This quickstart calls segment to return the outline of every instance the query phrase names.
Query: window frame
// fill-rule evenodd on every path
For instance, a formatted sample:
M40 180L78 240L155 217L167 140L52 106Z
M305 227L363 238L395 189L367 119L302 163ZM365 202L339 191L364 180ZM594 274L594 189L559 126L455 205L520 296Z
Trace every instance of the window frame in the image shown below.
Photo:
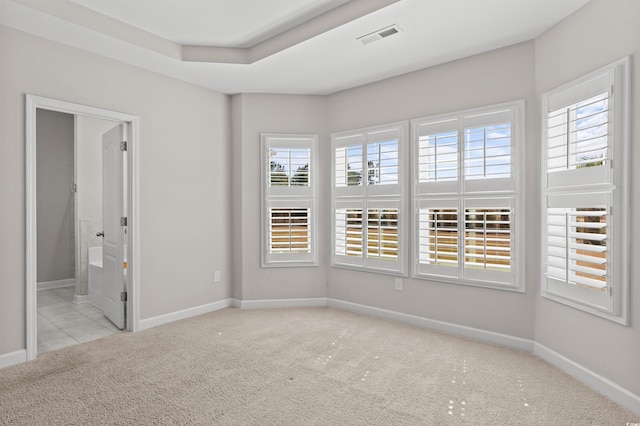
M317 190L320 174L317 165L317 155L318 135L308 134L261 133L260 177L261 183L261 267L318 267L317 214ZM270 240L272 221L271 212L272 208L310 209L307 221L309 229L308 233L310 240L310 253L275 253L271 251ZM309 186L270 186L271 180L270 153L271 148L304 149L309 149L309 160L307 172Z
M629 56L619 60L560 86L542 95L541 110L541 136L542 142L541 159L541 227L542 231L541 252L541 297L557 302L625 326L629 326L629 236L625 230L629 230L630 138L630 102L629 97L630 83ZM583 208L598 204L606 207L606 288L607 298L594 296L591 289L585 289L557 280L547 275L549 247L548 239L548 210L562 204L566 208ZM596 167L579 167L558 171L548 171L548 128L549 114L563 108L569 108L603 93L608 93L606 161ZM589 199L602 199L607 201L588 202ZM568 145L572 141L568 135Z
M331 267L352 269L407 277L408 255L408 229L409 231L407 193L409 175L408 171L409 141L409 121L405 121L340 132L331 133L331 200ZM369 247L368 230L368 212L373 209L397 209L397 260L384 260L366 256ZM397 139L397 178L393 184L367 184L369 153L368 146L389 140L389 135ZM348 209L362 209L362 253L360 257L337 254L338 230L338 211ZM338 149L357 146L362 146L362 171L360 171L360 185L348 185L349 177L346 156L344 166L340 168L345 185L338 185L338 172L337 153ZM346 239L347 230L343 233Z
M525 105L523 100L505 103L415 119L411 121L414 189L412 198L414 213L414 239L413 246L414 258L412 276L417 279L428 280L518 292L525 292L525 253L524 236L525 210L524 183ZM465 243L466 209L470 207L477 208L505 208L506 204L510 210L510 246L511 259L509 272L476 271L469 267L465 268ZM466 179L466 130L490 127L510 122L509 166L510 177L480 179ZM422 220L426 206L432 209L446 209L455 208L457 212L457 266L443 266L430 264L424 261L425 240L421 233L426 229ZM456 179L441 181L423 179L427 171L424 165L421 138L455 133L456 143ZM482 162L486 163L488 156L482 156ZM487 138L481 140L486 147Z

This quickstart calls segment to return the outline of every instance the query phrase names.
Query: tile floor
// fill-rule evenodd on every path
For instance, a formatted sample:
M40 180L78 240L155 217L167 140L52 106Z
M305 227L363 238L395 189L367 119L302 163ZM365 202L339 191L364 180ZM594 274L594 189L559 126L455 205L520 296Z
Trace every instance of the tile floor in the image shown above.
M75 304L73 300L75 287L63 287L53 289L39 290L37 296L37 310L38 354L76 344L90 341L117 333L121 331L106 318L101 311L89 303Z

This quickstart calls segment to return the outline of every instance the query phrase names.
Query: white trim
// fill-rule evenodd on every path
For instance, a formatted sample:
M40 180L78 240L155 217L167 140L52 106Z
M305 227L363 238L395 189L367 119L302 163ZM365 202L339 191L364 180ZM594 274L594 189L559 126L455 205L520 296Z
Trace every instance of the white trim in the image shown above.
M260 140L261 153L260 157L261 165L260 169L261 177L261 267L317 267L319 258L318 251L318 204L317 197L319 184L322 174L318 165L318 134L260 133ZM271 206L278 203L283 207L305 207L311 210L308 219L310 230L311 247L309 253L271 253L269 246L269 232L271 228L271 218L268 213ZM309 149L308 176L309 188L289 186L274 189L270 187L269 153L267 151L269 147L296 148Z
M138 326L139 326L138 331L144 330L172 322L189 318L211 312L231 307L234 305L234 299L224 299L219 301L182 310L145 319L140 320Z
M396 122L331 133L331 227L330 266L334 267L406 277L409 272L410 220L409 208L410 150L410 122L405 120ZM398 247L397 260L378 260L365 256L369 249L368 228L368 210L377 208L386 208L397 209L398 221L397 235ZM367 185L369 145L375 143L397 139L397 183L386 185ZM362 224L361 257L336 254L337 211L342 208L362 209ZM359 147L362 151L361 186L336 186L337 169L336 149L346 147ZM344 166L345 177L348 181L349 161Z
M27 354L26 350L20 350L0 355L0 369L14 365L26 362L27 360Z
M414 182L412 202L413 210L413 237L412 246L413 258L412 277L421 280L437 280L451 283L478 287L512 291L524 293L526 289L525 270L525 226L526 218L524 176L526 134L525 129L525 100L518 100L509 102L416 119L411 120L412 135L411 148L414 157L412 161ZM478 272L471 269L466 269L464 263L464 244L465 208L473 203L477 206L501 199L511 199L511 272L494 274L489 271ZM443 277L438 274L438 269L420 261L419 251L420 237L420 223L419 219L421 203L435 203L434 208L442 200L460 200L458 211L458 255L459 263L457 268L451 267L450 275ZM466 180L464 175L465 163L464 135L467 128L477 126L482 127L509 120L511 127L511 178L499 179ZM457 178L455 182L420 182L419 169L419 157L420 137L433 132L419 129L424 126L435 126L436 132L455 131L458 139ZM486 207L497 207L492 202Z
M37 289L38 291L42 290L75 286L76 282L75 279L63 279L65 280L60 280L41 282L37 282Z
M314 307L327 307L327 298L296 298L294 299L282 299L260 300L236 300L237 306L243 309L279 308L291 308Z
M140 274L139 270L140 260L140 223L139 178L140 126L138 117L131 117L127 136L132 143L127 145L128 159L127 169L128 189L127 211L128 217L128 243L127 280L126 284L129 297L127 299L127 325L128 331L135 332L139 330L140 314Z
M37 356L37 248L36 180L36 109L39 103L35 97L27 95L26 99L25 160L25 177L26 243L25 263L26 269L25 274L26 284L26 360L34 360Z
M635 394L604 377L603 377L566 357L554 351L539 343L534 342L534 348L533 353L545 361L605 396L637 414L640 415L640 396Z
M136 332L139 328L139 273L137 265L139 265L139 160L139 122L136 116L123 113L34 95L26 94L25 146L26 232L26 348L27 360L34 360L37 356L37 301L36 297L37 281L37 253L36 174L36 112L37 108L115 121L128 124L128 157L129 197L128 268L127 292L130 296L127 303L127 330Z
M80 304L89 303L89 296L87 295L82 295L74 294L73 303L76 304Z
M328 298L328 306L349 311L410 324L424 328L430 329L448 334L461 336L481 341L528 352L533 352L534 344L532 340L516 337L508 335L450 323L384 309Z
M630 60L627 56L543 94L541 105L541 192L541 224L542 232L540 249L541 297L563 304L624 326L629 326L629 269L630 237L628 232L631 212L630 197L630 94ZM597 192L609 193L611 197L609 206L607 224L610 228L607 232L607 291L597 303L584 296L589 293L578 291L566 283L560 284L564 291L553 287L547 277L547 213L549 206L548 199L555 197L565 200L574 194L596 193ZM595 170L575 169L552 173L548 172L547 155L548 136L547 138L548 115L553 109L569 102L575 104L592 95L594 88L608 91L610 100L608 125L609 137L607 144L609 165L600 166L600 174ZM555 185L548 180L555 175L561 184ZM549 106L555 96L557 105ZM566 207L578 206L576 202Z

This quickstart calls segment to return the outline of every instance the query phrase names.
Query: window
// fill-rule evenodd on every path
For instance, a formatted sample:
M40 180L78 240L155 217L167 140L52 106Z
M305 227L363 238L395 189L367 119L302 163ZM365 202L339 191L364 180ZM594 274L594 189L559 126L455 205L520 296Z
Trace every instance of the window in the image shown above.
M336 266L375 270L395 274L405 274L407 262L406 249L406 201L404 196L406 175L406 166L405 162L408 127L407 122L335 134L332 135L333 159L333 248L332 265Z
M520 173L522 157L518 154L522 149L524 137L524 102L518 102L420 119L413 121L414 178L415 182L414 200L415 216L415 260L414 275L419 278L428 278L473 285L523 291L523 220L516 214L522 211L523 202Z
M613 64L543 95L543 185L542 228L543 296L623 324L627 324L628 256L626 232L628 228L628 157L629 147L628 124L628 58Z
M290 135L262 134L262 140L263 224L263 247L262 266L304 266L317 265L316 218L316 208L315 203L317 174L315 164L317 137L312 135Z

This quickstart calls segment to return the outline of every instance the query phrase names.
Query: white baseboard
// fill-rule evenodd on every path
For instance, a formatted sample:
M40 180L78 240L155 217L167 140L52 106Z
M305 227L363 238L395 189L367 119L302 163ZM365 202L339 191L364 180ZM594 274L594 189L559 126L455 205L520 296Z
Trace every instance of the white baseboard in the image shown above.
M74 294L73 303L78 304L88 303L89 301L89 296L87 295L82 295Z
M280 299L258 300L240 300L234 299L234 306L243 309L274 308L288 308L311 307L327 307L327 298L295 298L293 299Z
M449 334L463 336L481 341L495 344L528 352L533 352L534 345L533 341L504 334L445 322L384 309L328 298L328 306L345 310L398 321L430 329Z
M615 383L608 379L603 377L566 357L536 342L534 345L534 354L564 372L614 401L634 412L636 414L640 415L640 396L633 393Z
M26 350L20 350L0 355L0 369L3 368L22 363L27 361Z
M139 321L138 331L140 331L161 325L180 320L200 315L233 306L233 299L224 299L219 301L191 308L142 320Z
M68 287L77 285L75 279L63 279L65 280L60 280L41 282L37 282L37 290L43 290L57 288Z

